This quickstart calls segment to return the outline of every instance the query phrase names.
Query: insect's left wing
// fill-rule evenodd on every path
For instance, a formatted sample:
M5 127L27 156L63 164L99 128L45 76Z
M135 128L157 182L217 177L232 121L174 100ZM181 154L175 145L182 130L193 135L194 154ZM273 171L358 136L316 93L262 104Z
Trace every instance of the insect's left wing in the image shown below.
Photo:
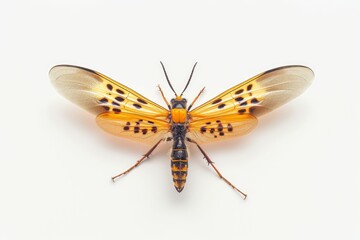
M49 73L51 81L59 92L68 99L96 116L98 125L106 131L115 135L136 140L150 143L154 140L163 137L169 129L169 124L167 119L169 111L161 106L153 102L131 89L98 72L88 69L76 66L66 65L59 65L52 68Z
M212 99L191 111L190 114L193 119L230 114L245 114L247 113L257 117L269 112L288 102L302 93L311 84L314 77L313 71L308 67L297 65L292 65L273 69L257 75L229 89Z
M314 74L310 68L303 66L293 65L273 69L260 74L225 91L209 101L190 111L190 125L189 132L200 142L205 143L223 139L233 136L242 135L248 132L256 126L256 117L263 115L281 106L302 93L312 82ZM225 124L232 124L234 131L228 133L222 119L226 120ZM219 128L224 130L216 133ZM237 126L237 131L235 131L235 126ZM210 121L211 124L207 125Z
M222 116L205 118L192 121L189 124L189 131L187 135L189 138L194 140L200 144L213 142L221 140L225 140L233 137L245 135L255 128L257 124L257 118L249 114L241 114L243 115L235 114L225 115Z

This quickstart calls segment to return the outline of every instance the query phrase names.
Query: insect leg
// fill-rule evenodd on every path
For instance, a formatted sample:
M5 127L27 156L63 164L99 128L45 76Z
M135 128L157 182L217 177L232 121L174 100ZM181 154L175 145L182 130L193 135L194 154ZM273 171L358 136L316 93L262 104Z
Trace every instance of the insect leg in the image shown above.
M209 157L196 141L193 140L189 138L186 138L186 140L192 143L196 144L196 145L203 155L204 157L207 161L209 165L211 165L220 178L222 179L229 185L243 196L244 200L246 199L247 196L248 195L241 191L236 187L229 181L224 177L222 175L219 171L215 166L213 162L211 161Z
M169 103L165 97L165 96L160 86L161 85L156 86L158 87L163 99L168 107L169 109L170 111L171 109L171 107Z
M188 112L190 110L193 105L197 100L199 97L204 91L205 87L203 87L199 93L195 98L193 101L189 106L187 110Z
M136 167L142 162L146 159L147 159L160 143L161 142L165 140L163 139L159 140L146 154L144 154L142 158L137 161L134 165L125 171L117 175L112 177L112 181L115 182L115 178L116 179L128 173Z

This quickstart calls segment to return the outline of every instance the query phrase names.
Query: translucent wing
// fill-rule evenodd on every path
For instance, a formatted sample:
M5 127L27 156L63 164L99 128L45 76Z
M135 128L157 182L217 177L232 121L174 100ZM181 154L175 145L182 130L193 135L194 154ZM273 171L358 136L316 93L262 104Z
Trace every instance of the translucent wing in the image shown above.
M286 66L273 69L260 74L227 90L209 101L194 109L190 113L193 120L223 115L236 114L250 114L257 117L269 112L293 99L302 93L312 82L314 75L312 70L304 66L295 65L291 66Z
M169 123L165 121L147 117L143 115L137 115L125 113L116 114L107 112L108 113L103 113L97 116L96 120L98 125L104 130L109 133L114 135L150 144L154 144L162 138L167 137L165 136L169 131Z
M249 114L233 114L231 115L226 115L195 120L189 123L189 128L188 137L194 140L200 144L212 142L220 140L225 140L237 136L245 135L255 128L257 124L257 118Z
M230 138L236 136L243 135L251 131L256 125L257 121L256 117L260 116L269 112L286 103L301 94L312 82L314 75L312 70L304 66L292 66L285 66L267 71L256 76L227 90L209 101L190 111L189 135L196 141L200 143L206 143Z
M49 73L51 81L59 92L68 99L93 114L97 116L97 124L106 131L115 135L139 141L147 142L151 143L152 140L162 138L169 129L168 116L170 111L144 97L133 90L117 82L102 74L92 70L80 67L68 65L59 65L52 68Z
M144 97L133 90L121 84L102 74L92 70L76 66L66 65L59 65L52 68L49 73L51 81L59 92L68 99L90 112L96 115L106 112L120 113L120 112L137 114L141 113L155 118L166 119L168 115L168 110Z

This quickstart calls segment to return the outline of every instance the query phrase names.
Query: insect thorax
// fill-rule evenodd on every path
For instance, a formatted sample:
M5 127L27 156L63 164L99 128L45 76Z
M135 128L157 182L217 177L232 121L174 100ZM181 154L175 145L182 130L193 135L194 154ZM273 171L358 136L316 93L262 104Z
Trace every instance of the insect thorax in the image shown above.
M172 123L187 123L187 119L188 113L186 107L187 109L187 100L184 98L180 97L176 97L176 98L171 99L171 119Z

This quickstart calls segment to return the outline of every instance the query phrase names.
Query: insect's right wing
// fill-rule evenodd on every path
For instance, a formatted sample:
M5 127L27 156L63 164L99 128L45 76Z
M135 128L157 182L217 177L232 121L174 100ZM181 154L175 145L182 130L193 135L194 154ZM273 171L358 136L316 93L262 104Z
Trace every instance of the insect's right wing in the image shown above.
M97 115L105 112L120 113L144 114L159 119L166 120L169 114L168 110L150 100L128 87L96 71L81 67L70 65L57 65L52 68L49 73L51 81L60 94L89 112Z
M115 81L99 72L81 67L69 65L58 65L51 69L49 74L52 82L59 92L71 101L93 114L97 116L96 120L98 125L104 130L114 135L146 143L153 144L153 142L165 137L169 130L169 124L168 119L169 111L148 99L126 86Z
M170 126L168 122L163 120L160 120L142 115L138 115L125 113L116 114L112 113L103 113L97 116L96 121L99 127L105 131L113 135L149 144L153 144L162 139L166 138L169 132Z

